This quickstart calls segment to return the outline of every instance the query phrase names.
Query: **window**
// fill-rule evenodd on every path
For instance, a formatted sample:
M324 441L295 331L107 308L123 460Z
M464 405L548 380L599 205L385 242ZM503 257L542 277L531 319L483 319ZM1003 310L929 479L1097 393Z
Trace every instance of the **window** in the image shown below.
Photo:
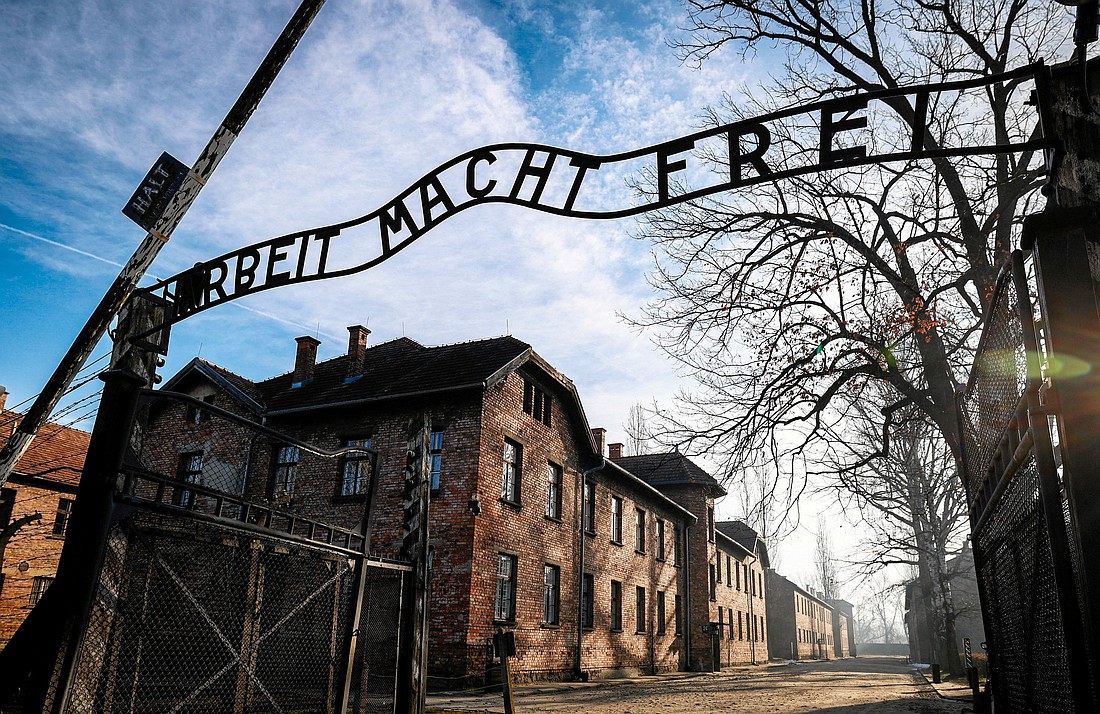
M596 489L595 483L585 481L584 488L583 519L585 532L595 534L595 511Z
M621 497L616 496L612 496L611 501L611 533L610 535L611 541L617 544L621 544L622 540L622 514L623 502Z
M645 553L646 547L646 512L639 508L636 512L635 537L635 550L640 553Z
M678 635L682 634L681 607L681 595L677 594L674 598L674 610L675 630L675 634Z
M582 627L593 628L594 608L594 576L590 573L584 573L582 580Z
M622 585L620 581L611 580L611 587L610 618L610 629L615 631L622 630Z
M547 472L546 503L545 515L549 518L557 520L561 520L562 498L562 467L548 461Z
M665 591L657 591L656 595L657 625L657 634L662 635L666 634Z
M718 619L718 624L717 633L718 639L722 639L723 637L724 626L725 624L723 607L719 605L717 609Z
M636 586L636 633L644 633L646 630L646 592L644 587Z
M444 431L431 431L429 438L430 480L430 487L433 492L439 490L441 481L441 468Z
M186 408L186 419L189 423L198 424L206 421L209 417L209 413L201 408L189 403ZM211 394L201 398L202 403L213 405L215 401L215 395Z
M743 613L740 611L738 611L738 626L737 624L738 632L738 639L743 641L744 637L744 632Z
M203 453L199 451L181 453L179 461L178 478L182 483L202 484ZM194 505L196 495L193 491L185 490L179 490L176 495L175 504L186 507L190 507Z
M655 524L655 557L657 561L665 561L665 523L662 519L658 518Z
M674 531L674 565L678 567L682 565L682 552L683 548L682 537L682 532L680 528L677 527L673 529Z
M741 566L742 565L738 564L735 569L736 579L736 588L739 592L741 589ZM797 606L797 598L796 600L796 608Z
M548 426L552 425L551 411L552 397L530 381L524 380L524 411L536 420L541 422Z
M60 498L58 504L52 530L52 536L64 537L74 501L68 498Z
M53 581L54 577L35 576L32 582L32 586L29 598L29 606L34 607L40 600L49 586Z
M501 499L515 503L519 503L519 484L521 475L522 455L522 445L505 438L504 443Z
M12 488L4 488L0 490L0 529L4 528L10 523L14 508L15 500L16 490Z
M715 542L715 531L714 510L714 506L708 506L707 513L707 526L708 542Z
M716 577L717 583L722 583L722 555L719 551L716 555Z
M494 612L494 618L499 621L515 621L515 611L517 558L513 555L500 553L498 557L497 579Z
M544 614L543 623L555 625L559 624L560 598L560 567L555 565L548 564L544 566Z
M732 588L731 558L727 553L726 558L726 582L727 588Z
M709 564L709 584L710 588L709 595L711 601L715 601L717 598L715 564Z
M296 474L299 458L299 450L298 446L284 445L277 448L272 497L275 498L293 495Z
M364 452L354 452L346 454L343 458L343 467L340 491L340 496L354 496L364 494L370 477L370 455ZM371 448L371 441L369 437L355 439L346 439L343 443L343 447L350 447Z

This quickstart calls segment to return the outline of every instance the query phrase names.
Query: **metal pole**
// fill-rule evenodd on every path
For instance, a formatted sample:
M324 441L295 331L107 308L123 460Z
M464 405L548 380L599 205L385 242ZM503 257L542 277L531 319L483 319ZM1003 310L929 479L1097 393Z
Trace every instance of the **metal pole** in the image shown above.
M0 453L0 485L6 482L18 462L102 337L114 316L120 310L243 128L323 4L325 0L304 0L202 152L178 191L103 297L7 443Z

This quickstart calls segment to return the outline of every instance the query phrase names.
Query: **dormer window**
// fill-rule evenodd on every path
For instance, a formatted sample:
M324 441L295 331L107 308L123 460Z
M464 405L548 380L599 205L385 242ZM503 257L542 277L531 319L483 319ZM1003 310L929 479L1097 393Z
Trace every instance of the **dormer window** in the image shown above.
M524 380L524 399L523 406L524 412L530 415L536 420L541 422L548 426L552 426L552 397L529 380Z

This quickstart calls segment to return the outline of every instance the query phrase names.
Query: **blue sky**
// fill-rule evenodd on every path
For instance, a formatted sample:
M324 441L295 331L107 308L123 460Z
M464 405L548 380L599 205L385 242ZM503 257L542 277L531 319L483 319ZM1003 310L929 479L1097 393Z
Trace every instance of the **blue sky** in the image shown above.
M679 36L686 16L678 0L564 2L551 0L329 0L254 116L152 267L148 283L245 244L359 216L383 205L442 161L484 144L530 140L593 153L613 153L673 139L696 129L704 108L760 79L767 63L742 64L732 53L717 56L700 69L682 66L666 43ZM162 150L191 165L297 5L297 0L148 2L133 0L0 0L0 218L0 318L6 330L0 345L0 382L10 393L9 408L34 396L144 233L119 211ZM618 316L637 313L652 295L645 278L652 261L648 245L635 239L636 220L579 221L503 206L483 206L457 215L381 266L352 277L267 291L211 310L174 326L165 377L198 354L254 380L285 372L292 368L295 336L318 335L322 360L345 351L348 324L367 324L374 344L405 335L429 346L513 333L575 381L592 425L608 428L610 441L625 440L624 422L633 403L668 405L682 383L671 363ZM90 412L94 399L65 414L66 421Z
M496 141L538 141L602 154L652 144L692 130L703 107L743 84L753 67L715 63L701 71L681 66L665 42L679 33L684 11L672 0L635 3L468 0L385 2L333 0L326 5L271 91L150 271L164 278L202 259L272 236L353 217L378 207L437 164L465 150ZM97 301L144 234L119 211L151 163L164 149L190 165L298 3L293 0L260 3L70 1L4 2L5 25L0 31L0 253L4 262L0 310L7 332L0 354L0 380L15 405L36 393ZM515 208L483 207L456 217L383 266L351 278L271 291L194 317L174 329L166 375L198 354L255 379L288 370L296 335L318 334L324 359L345 349L347 324L368 323L374 343L404 335L430 345L511 333L527 341L577 383L593 424L606 426L617 439L632 402L666 401L679 385L673 367L616 315L636 312L648 298L649 248L632 237L634 221L586 222L541 215Z

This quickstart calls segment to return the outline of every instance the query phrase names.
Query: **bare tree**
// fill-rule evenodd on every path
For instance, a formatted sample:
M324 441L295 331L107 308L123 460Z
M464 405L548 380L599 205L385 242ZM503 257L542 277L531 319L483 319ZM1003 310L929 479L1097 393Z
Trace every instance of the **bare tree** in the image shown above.
M867 469L882 469L890 435L900 430L893 416L926 426L954 465L961 453L954 397L966 374L997 270L1008 256L1021 218L1034 210L1042 171L1040 156L1023 154L945 159L830 171L738 190L737 194L696 200L648 214L640 233L658 248L653 283L660 295L635 322L649 329L661 347L690 371L698 386L659 424L663 440L676 442L684 452L708 454L728 476L801 458L814 465L840 453L832 440L851 433L850 421L859 421L859 433L875 435L829 460L827 469L856 478ZM769 84L712 110L706 124L716 125L846 93L997 74L1034 58L1055 57L1070 34L1068 14L1051 4L1009 0L947 2L884 0L693 0L688 3L690 38L678 44L685 60L699 62L727 48L746 56L778 46L787 60ZM907 99L887 100L891 111L871 115L868 154L905 150L915 131L923 131L927 148L1033 138L1038 130L1026 83L1011 81L940 97L922 126ZM772 132L773 164L795 162L819 141L818 128L788 120ZM874 496L888 502L915 498L906 484ZM900 540L927 538L928 528L896 534ZM869 398L884 398L885 410L860 409ZM728 171L721 157L702 155L718 171ZM804 487L793 483L778 492L799 495ZM785 474L795 480L814 475L792 469ZM918 561L929 548L917 543Z
M648 421L646 409L639 403L635 403L630 409L627 423L624 426L628 440L626 445L627 449L627 455L642 455L648 453L653 437L652 431Z
M880 642L886 644L891 644L903 641L904 635L901 598L904 590L899 584L889 582L882 575L871 582L868 594L857 606L857 620L859 624L857 639L859 643Z
M838 567L827 519L819 515L815 532L814 562L814 573L813 580L816 587L823 595L826 600L839 599L839 576Z

